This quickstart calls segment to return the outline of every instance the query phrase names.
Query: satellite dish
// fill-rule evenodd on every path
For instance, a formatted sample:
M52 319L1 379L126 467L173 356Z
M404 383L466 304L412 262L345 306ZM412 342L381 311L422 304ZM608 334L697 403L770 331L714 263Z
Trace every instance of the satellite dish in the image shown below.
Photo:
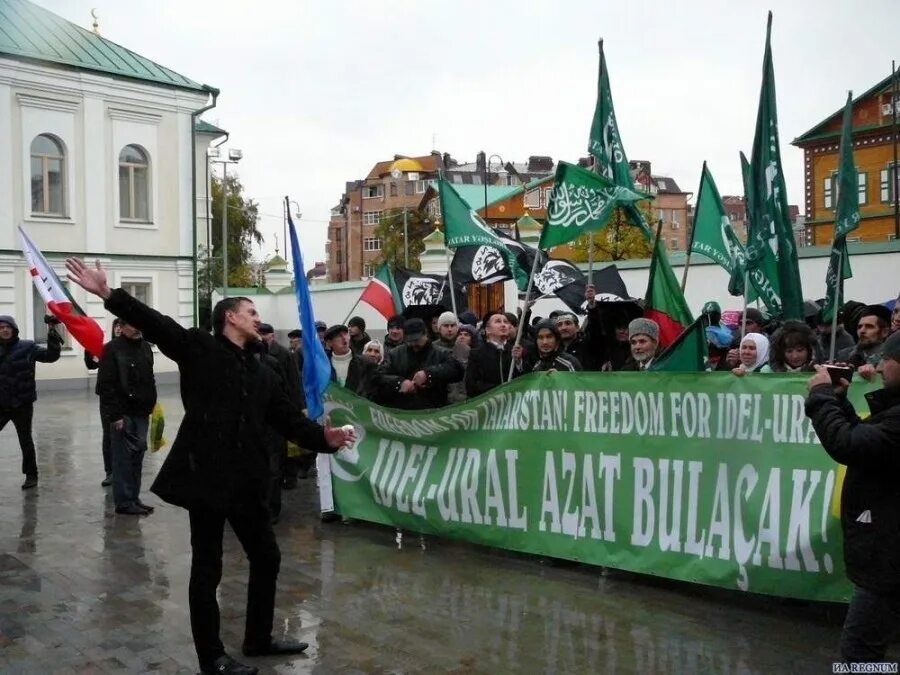
M391 176L396 180L400 179L402 176L403 172L398 168L394 168L391 172Z

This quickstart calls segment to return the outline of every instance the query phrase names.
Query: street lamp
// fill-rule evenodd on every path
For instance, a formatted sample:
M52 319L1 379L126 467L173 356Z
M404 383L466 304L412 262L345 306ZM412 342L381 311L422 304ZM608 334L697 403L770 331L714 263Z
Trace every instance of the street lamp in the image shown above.
M208 149L207 153L211 163L216 164L221 164L223 173L222 182L223 203L222 214L222 246L223 268L223 298L227 297L228 293L228 262L227 239L227 214L228 210L227 201L227 165L238 163L242 159L243 155L242 151L238 149L229 149L227 155L229 159L212 159L220 157L220 148L217 147Z

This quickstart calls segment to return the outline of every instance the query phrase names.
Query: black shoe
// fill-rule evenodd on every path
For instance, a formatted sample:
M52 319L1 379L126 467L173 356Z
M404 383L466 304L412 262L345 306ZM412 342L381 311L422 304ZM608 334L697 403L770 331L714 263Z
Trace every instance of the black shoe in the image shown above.
M285 478L282 483L282 490L292 490L297 488L297 479L292 477L290 478Z
M21 489L24 490L30 489L36 487L38 484L38 477L35 475L31 476L26 476L26 481L22 484Z
M154 513L155 509L154 507L145 504L139 500L137 500L136 503L137 506L145 511L148 515Z
M295 655L303 652L309 647L308 643L288 640L280 640L282 641L271 640L268 646L261 648L250 645L244 644L242 648L242 653L246 656L252 657L270 655Z
M342 518L339 514L333 511L322 512L320 518L322 523L328 523L340 521Z
M114 510L118 514L128 515L143 516L149 515L147 511L136 505L128 505L130 506L118 507Z
M108 487L112 485L112 474L113 473L110 472L106 473L105 477L101 482L101 486L104 487Z
M237 661L226 654L224 654L218 658L209 666L205 667L201 667L201 673L208 675L257 675L259 671L257 667L245 665Z

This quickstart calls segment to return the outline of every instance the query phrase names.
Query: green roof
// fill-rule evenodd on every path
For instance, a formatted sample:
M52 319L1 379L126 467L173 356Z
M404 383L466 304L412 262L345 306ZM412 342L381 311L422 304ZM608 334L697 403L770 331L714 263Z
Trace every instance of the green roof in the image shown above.
M196 132L206 134L218 136L227 134L227 131L202 119L198 119L195 125Z
M158 64L26 0L0 0L0 54L78 69L98 72L114 76L143 81L165 86L196 91L208 91L209 88Z

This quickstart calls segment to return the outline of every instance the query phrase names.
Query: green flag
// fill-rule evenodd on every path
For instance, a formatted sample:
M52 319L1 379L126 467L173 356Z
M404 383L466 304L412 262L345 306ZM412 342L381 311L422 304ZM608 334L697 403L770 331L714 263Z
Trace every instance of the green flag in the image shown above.
M743 289L745 262L745 250L734 231L726 212L716 185L705 161L701 176L689 249L692 253L700 253L723 267L730 274L729 292L734 295L744 295ZM748 302L756 299L756 294L751 285Z
M658 357L651 364L648 370L667 372L705 372L708 355L708 349L705 328L701 319L697 319L681 333L679 337Z
M618 131L602 40L598 42L599 54L598 89L594 114L591 127L588 151L595 158L596 166L602 175L617 185L629 188L634 184L631 174L629 163Z
M768 238L777 279L780 311L776 312L767 301L767 305L778 318L800 320L804 318L803 299L797 254L790 219L780 152L777 117L774 71L770 44L772 15L769 11L763 67L763 74L756 127L750 166L751 189L753 196L753 213L750 220L756 235Z
M438 180L441 212L444 227L445 245L449 248L458 248L468 246L487 246L498 250L502 255L520 290L526 290L530 271L523 270L518 263L515 255L498 235L494 233L484 220L463 200L450 183L444 180Z
M756 213L752 176L749 162L742 151L740 156L745 197L745 201L748 224L747 229L747 243L745 251L745 266L751 282L772 316L781 316L782 308L778 272L775 256L777 245L772 229L762 230L757 227L759 220ZM731 285L736 283L733 279Z
M857 171L854 160L852 145L852 92L849 92L844 111L839 156L837 203L833 243L826 278L826 295L823 310L823 320L830 322L833 318L835 310L843 305L843 281L852 276L845 237L859 226L859 217Z
M616 185L600 175L571 164L559 162L556 172L554 185L547 210L547 221L542 231L539 248L544 250L576 239L585 232L599 231L607 225L616 207L624 203L632 203L649 197L626 188Z

